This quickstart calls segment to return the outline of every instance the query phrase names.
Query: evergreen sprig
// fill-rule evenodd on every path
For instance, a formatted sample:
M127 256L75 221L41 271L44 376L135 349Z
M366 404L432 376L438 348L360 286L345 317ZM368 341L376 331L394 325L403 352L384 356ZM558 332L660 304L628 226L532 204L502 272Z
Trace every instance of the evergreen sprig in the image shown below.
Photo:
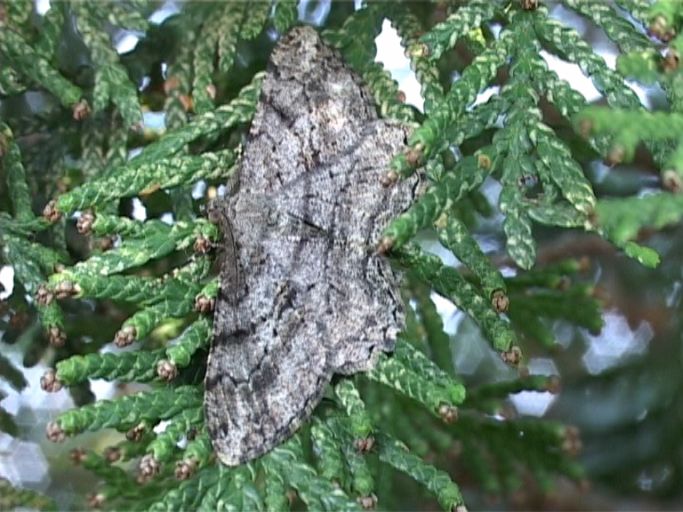
M297 21L299 4L293 0L248 3L190 2L158 26L148 20L154 5L138 0L116 3L104 11L93 2L53 2L44 17L32 16L30 2L11 2L0 5L0 154L3 172L0 238L2 261L15 269L14 313L23 309L38 315L56 352L41 384L46 391L86 386L90 379L146 383L145 391L82 405L59 415L46 429L51 440L112 427L127 437L103 453L77 451L73 457L102 481L89 505L108 508L250 510L399 508L405 493L394 485L393 473L403 473L447 510L465 510L462 494L449 470L457 460L487 493L513 493L521 488L525 471L545 490L559 474L580 481L584 473L572 459L580 445L575 429L540 419L494 417L507 409L509 395L523 391L558 391L555 376L525 375L523 352L555 346L551 322L560 319L596 332L601 326L600 305L575 260L539 267L534 224L595 232L647 265L659 261L653 250L636 244L643 227L659 228L680 221L683 157L677 130L681 102L679 60L683 12L670 1L618 0L621 11L601 2L564 0L563 4L601 28L623 53L615 71L573 29L550 16L548 8L533 0L456 2L437 23L427 7L407 2L367 2L354 11L339 4L321 34L365 80L381 114L412 126L407 149L394 158L385 178L387 186L418 172L425 190L405 212L388 223L378 248L406 272L407 325L392 354L383 354L372 371L353 377L339 377L308 423L296 435L260 459L232 469L216 462L202 416L202 377L212 329L210 315L219 286L209 269L219 230L203 218L202 206L232 173L261 91L263 59L253 58ZM556 112L586 139L587 151L614 164L630 158L641 140L661 167L663 192L625 198L596 197L574 136L552 119ZM432 299L436 292L465 312L506 362L520 366L519 377L474 386L459 374L453 358L454 344ZM376 59L376 39L386 18L398 32L425 99L422 113L406 103L397 83ZM476 215L494 210L481 191L494 181L500 189L497 202L513 277L501 272L502 261L486 253L472 227ZM611 107L585 110L586 100L547 66L541 50L579 65ZM648 113L625 81L631 76L660 83L673 111ZM74 36L86 51L87 71L83 77L59 59L58 48ZM46 111L28 120L4 107L38 90L47 103ZM132 351L102 350L112 340L108 330L78 322L95 308L114 327L117 346L140 342ZM38 217L40 181L48 169L59 170L59 192ZM143 37L134 50L121 56L112 45L110 27L133 30ZM53 507L32 494L3 486L2 497L13 506ZM150 109L166 116L162 133L137 130ZM456 268L428 250L427 239L463 264ZM19 386L16 369L0 358L0 375ZM146 208L146 221L134 220L131 207L137 202ZM670 47L666 57L638 23ZM490 88L493 94L484 102L479 95Z

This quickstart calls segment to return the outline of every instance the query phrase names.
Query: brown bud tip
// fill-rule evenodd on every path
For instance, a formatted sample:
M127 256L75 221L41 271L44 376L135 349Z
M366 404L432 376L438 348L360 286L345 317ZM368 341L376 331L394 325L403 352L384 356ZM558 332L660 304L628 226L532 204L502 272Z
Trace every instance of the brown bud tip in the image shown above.
M408 48L408 58L420 58L424 57L429 56L430 52L429 47L425 44L421 42L417 42Z
M50 304L54 298L54 294L49 290L45 284L40 284L36 292L35 297L36 301L39 305L46 306Z
M171 76L166 79L163 85L163 90L166 95L170 94L171 92L179 87L181 83L179 78L176 76Z
M593 123L589 118L584 118L579 121L578 127L578 131L581 136L585 138L589 137L592 131L593 127Z
M534 10L538 8L538 0L520 0L520 4L523 10Z
M125 326L115 334L114 343L117 347L121 348L129 345L133 343L136 339L136 335L137 335L135 327L129 325Z
M77 121L81 121L87 118L90 114L91 110L86 100L84 99L73 105L72 109L72 113L73 119Z
M495 290L492 294L491 301L493 308L499 313L503 313L507 311L509 307L509 299L503 290Z
M156 368L157 375L163 380L170 381L174 379L178 374L178 370L175 364L165 359L158 362Z
M390 237L383 237L380 241L377 247L377 252L382 255L386 254L390 251L396 241Z
M664 42L668 42L675 37L676 33L673 27L670 26L667 20L664 16L658 15L653 19L648 28L649 34L659 39Z
M483 168L481 169L487 170L491 168L492 163L491 158L487 155L483 153L481 153L477 155L477 163L478 167Z
M200 234L195 241L193 247L194 252L198 254L206 254L212 249L213 245L210 239Z
M407 163L412 167L418 167L422 161L423 155L423 147L419 144L414 147L410 148L404 153Z
M520 347L514 346L508 351L501 352L501 357L505 363L515 366L519 364L522 358L522 353Z
M434 227L437 229L445 229L448 223L448 213L444 210L434 222Z
M54 290L55 296L59 299L65 299L79 294L82 290L80 286L72 281L65 280L59 282L55 285Z
M564 437L561 446L563 451L571 456L575 456L579 454L582 448L582 442L580 438L580 434L578 428L570 425L565 427L564 432Z
M612 166L619 164L624 161L625 153L625 149L619 145L614 145L609 151L605 161L607 165Z
M66 333L62 329L57 326L53 326L48 329L47 334L49 344L54 347L59 348L64 346L66 342Z
M47 424L46 429L46 435L49 440L53 442L60 442L64 441L66 437L65 433L60 426L56 421L52 421Z
M159 473L160 469L160 464L158 460L151 454L145 454L141 459L138 468L139 475L146 479L148 479Z
M197 462L191 458L184 460L176 462L175 475L176 479L181 480L186 480L190 478L197 470Z
M441 404L438 409L438 413L441 418L445 423L450 424L456 421L458 417L458 408L449 404Z
M89 235L91 232L93 224L95 220L95 214L91 211L87 211L82 213L77 222L76 226L79 233L83 235Z
M141 440L146 431L146 425L143 423L141 423L126 432L126 437L129 441L136 442Z
M406 99L406 94L401 90L399 90L396 95L396 100L401 103L405 103L407 98Z
M105 449L104 454L105 459L109 462L112 463L116 462L120 460L122 455L120 448L114 446L110 446Z
M109 250L114 247L114 237L110 236L103 236L105 237L98 238L95 243L94 247L104 252Z
M662 183L665 188L670 191L675 193L680 192L683 188L683 181L680 175L674 170L668 169L670 170L665 170L662 174Z
M393 170L391 170L384 175L380 178L380 182L383 187L387 188L392 186L398 181L399 177L398 173Z
M215 299L208 297L204 295L200 295L196 297L194 307L196 311L200 313L205 314L211 313L214 309L215 305Z
M47 392L57 392L62 389L63 385L61 381L57 378L56 373L54 369L48 369L40 379L40 383L41 389Z
M670 72L674 71L678 68L679 64L679 56L677 51L673 49L669 49L666 54L662 62L662 67L665 72Z
M561 381L558 375L550 376L546 384L546 390L553 394L558 394L561 389Z
M375 508L378 502L377 496L371 494L367 496L362 496L357 498L357 501L362 508L366 510L370 510Z
M178 98L183 108L186 112L188 112L193 109L193 101L191 97L187 95L183 94L178 96Z
M57 222L61 218L61 214L57 208L56 200L53 199L47 203L43 210L42 215L48 222L53 223Z
M101 493L93 493L88 495L87 499L87 503L90 508L98 509L102 507L105 502L105 496Z
M69 456L71 460L75 465L79 465L84 461L87 454L87 453L84 449L80 448L76 448L71 450Z
M370 452L373 448L375 444L375 438L372 436L367 436L369 437L354 439L354 448L360 453L366 453Z

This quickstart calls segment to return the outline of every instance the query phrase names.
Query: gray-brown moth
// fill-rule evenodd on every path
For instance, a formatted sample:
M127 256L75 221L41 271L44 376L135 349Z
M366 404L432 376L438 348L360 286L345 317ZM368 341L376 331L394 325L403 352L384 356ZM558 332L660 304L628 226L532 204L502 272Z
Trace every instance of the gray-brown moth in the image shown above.
M396 277L387 261L374 252L382 230L390 219L406 209L414 197L418 179L405 180L392 187L383 187L379 180L386 174L391 157L405 147L406 127L377 118L374 102L361 83L336 52L325 45L311 27L298 27L286 34L274 48L253 123L238 172L238 183L213 212L220 219L226 247L214 320L213 340L205 382L205 413L209 434L219 459L226 465L236 465L264 454L293 433L316 407L334 373L347 374L372 369L380 352L392 350L398 331L405 325Z

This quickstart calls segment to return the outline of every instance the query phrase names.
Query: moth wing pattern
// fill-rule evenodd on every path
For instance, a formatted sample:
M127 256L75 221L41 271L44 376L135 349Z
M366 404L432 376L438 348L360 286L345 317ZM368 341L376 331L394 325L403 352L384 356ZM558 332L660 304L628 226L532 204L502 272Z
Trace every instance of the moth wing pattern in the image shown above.
M213 340L205 382L205 410L207 426L216 454L225 465L233 466L263 455L293 433L319 402L334 373L348 374L372 368L380 352L392 350L397 332L405 325L396 277L388 262L374 253L380 234L389 219L407 208L415 196L417 177L385 189L380 183L392 156L405 147L406 127L377 118L373 102L355 74L347 68L338 53L323 44L313 28L299 26L286 34L274 48L239 170L239 192L229 196L223 207L230 244L234 242L238 278L232 270L221 271L221 287L215 311ZM243 293L236 294L226 289L238 282Z

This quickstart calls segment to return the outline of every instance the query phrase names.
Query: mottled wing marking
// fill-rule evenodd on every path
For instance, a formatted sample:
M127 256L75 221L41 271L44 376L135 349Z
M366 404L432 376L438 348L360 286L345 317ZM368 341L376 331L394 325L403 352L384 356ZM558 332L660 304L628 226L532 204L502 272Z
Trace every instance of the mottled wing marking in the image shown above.
M408 180L390 188L382 188L379 178L385 174L391 157L405 146L406 128L377 118L375 108L356 77L334 51L324 45L313 28L299 27L291 31L275 46L239 171L239 192L229 197L223 206L225 243L235 247L234 265L226 259L221 276L221 289L214 318L214 338L205 381L205 408L207 425L214 448L223 464L236 465L267 452L297 429L314 409L334 373L351 373L372 368L379 352L392 350L397 332L403 327L404 319L395 276L388 263L373 252L387 220L406 209L414 197L415 180ZM244 293L232 294L233 285Z

